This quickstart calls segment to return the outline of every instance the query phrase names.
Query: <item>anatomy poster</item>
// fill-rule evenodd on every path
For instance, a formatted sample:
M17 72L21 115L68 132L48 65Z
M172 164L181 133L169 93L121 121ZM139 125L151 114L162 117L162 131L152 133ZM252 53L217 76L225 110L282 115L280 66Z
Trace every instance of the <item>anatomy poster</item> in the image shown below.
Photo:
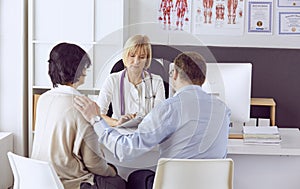
M194 12L193 19L194 17L193 26L193 33L196 34L231 35L242 35L244 28L244 12L245 14L244 5L244 0L194 0L194 6L193 4Z
M164 30L174 30L191 32L191 1L193 0L159 0L158 16L158 20Z

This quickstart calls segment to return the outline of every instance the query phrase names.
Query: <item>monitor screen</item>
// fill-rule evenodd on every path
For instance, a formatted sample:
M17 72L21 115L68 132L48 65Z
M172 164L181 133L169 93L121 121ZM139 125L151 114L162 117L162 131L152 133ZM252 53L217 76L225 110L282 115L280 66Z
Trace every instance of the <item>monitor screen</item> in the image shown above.
M206 92L215 95L223 101L231 110L231 122L248 122L250 118L250 112L251 90L252 63L207 63L207 69L206 80L202 87ZM171 97L174 93L171 92L173 88L169 88ZM174 64L170 65L170 70L172 70Z

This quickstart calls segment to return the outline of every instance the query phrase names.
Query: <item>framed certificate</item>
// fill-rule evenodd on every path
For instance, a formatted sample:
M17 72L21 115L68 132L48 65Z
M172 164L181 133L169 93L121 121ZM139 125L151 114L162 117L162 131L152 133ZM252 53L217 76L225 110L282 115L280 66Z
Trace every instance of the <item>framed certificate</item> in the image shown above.
M300 0L278 0L278 7L288 7L293 8L293 7L297 8L295 7L300 7Z
M295 35L295 34L299 35L300 33L300 12L279 12L279 34L286 34Z
M271 33L272 31L272 2L264 2L251 1L249 3L248 26L248 32L256 32Z

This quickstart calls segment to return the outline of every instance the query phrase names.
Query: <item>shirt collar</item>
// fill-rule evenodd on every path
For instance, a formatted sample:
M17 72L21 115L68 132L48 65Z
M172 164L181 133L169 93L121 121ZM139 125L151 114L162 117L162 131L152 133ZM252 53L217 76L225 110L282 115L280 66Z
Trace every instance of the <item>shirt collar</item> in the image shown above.
M64 85L58 85L58 86L52 89L51 91L59 93L61 93L75 95L82 95L79 91L74 88L70 86Z
M176 91L177 92L173 95L176 96L180 93L187 90L201 90L201 87L198 85L189 85L182 87Z
M143 77L142 82L138 83L140 84L135 85L129 81L128 73L127 70L123 70L119 73L122 75L122 72L126 71L125 72L124 77L123 79L132 86L140 86L145 84L145 80L149 79L150 78L150 74L149 73L151 72L146 71L142 71L147 73L145 74L144 75L144 79ZM120 76L121 80L122 79L121 77L123 76Z

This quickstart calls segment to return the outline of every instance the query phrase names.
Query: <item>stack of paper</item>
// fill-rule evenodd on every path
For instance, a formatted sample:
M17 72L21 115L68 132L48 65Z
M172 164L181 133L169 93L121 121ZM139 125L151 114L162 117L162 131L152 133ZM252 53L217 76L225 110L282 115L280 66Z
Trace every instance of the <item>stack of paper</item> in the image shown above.
M251 126L244 126L243 129L243 133L244 143L249 144L280 144L281 138L277 126L257 126L259 127Z

